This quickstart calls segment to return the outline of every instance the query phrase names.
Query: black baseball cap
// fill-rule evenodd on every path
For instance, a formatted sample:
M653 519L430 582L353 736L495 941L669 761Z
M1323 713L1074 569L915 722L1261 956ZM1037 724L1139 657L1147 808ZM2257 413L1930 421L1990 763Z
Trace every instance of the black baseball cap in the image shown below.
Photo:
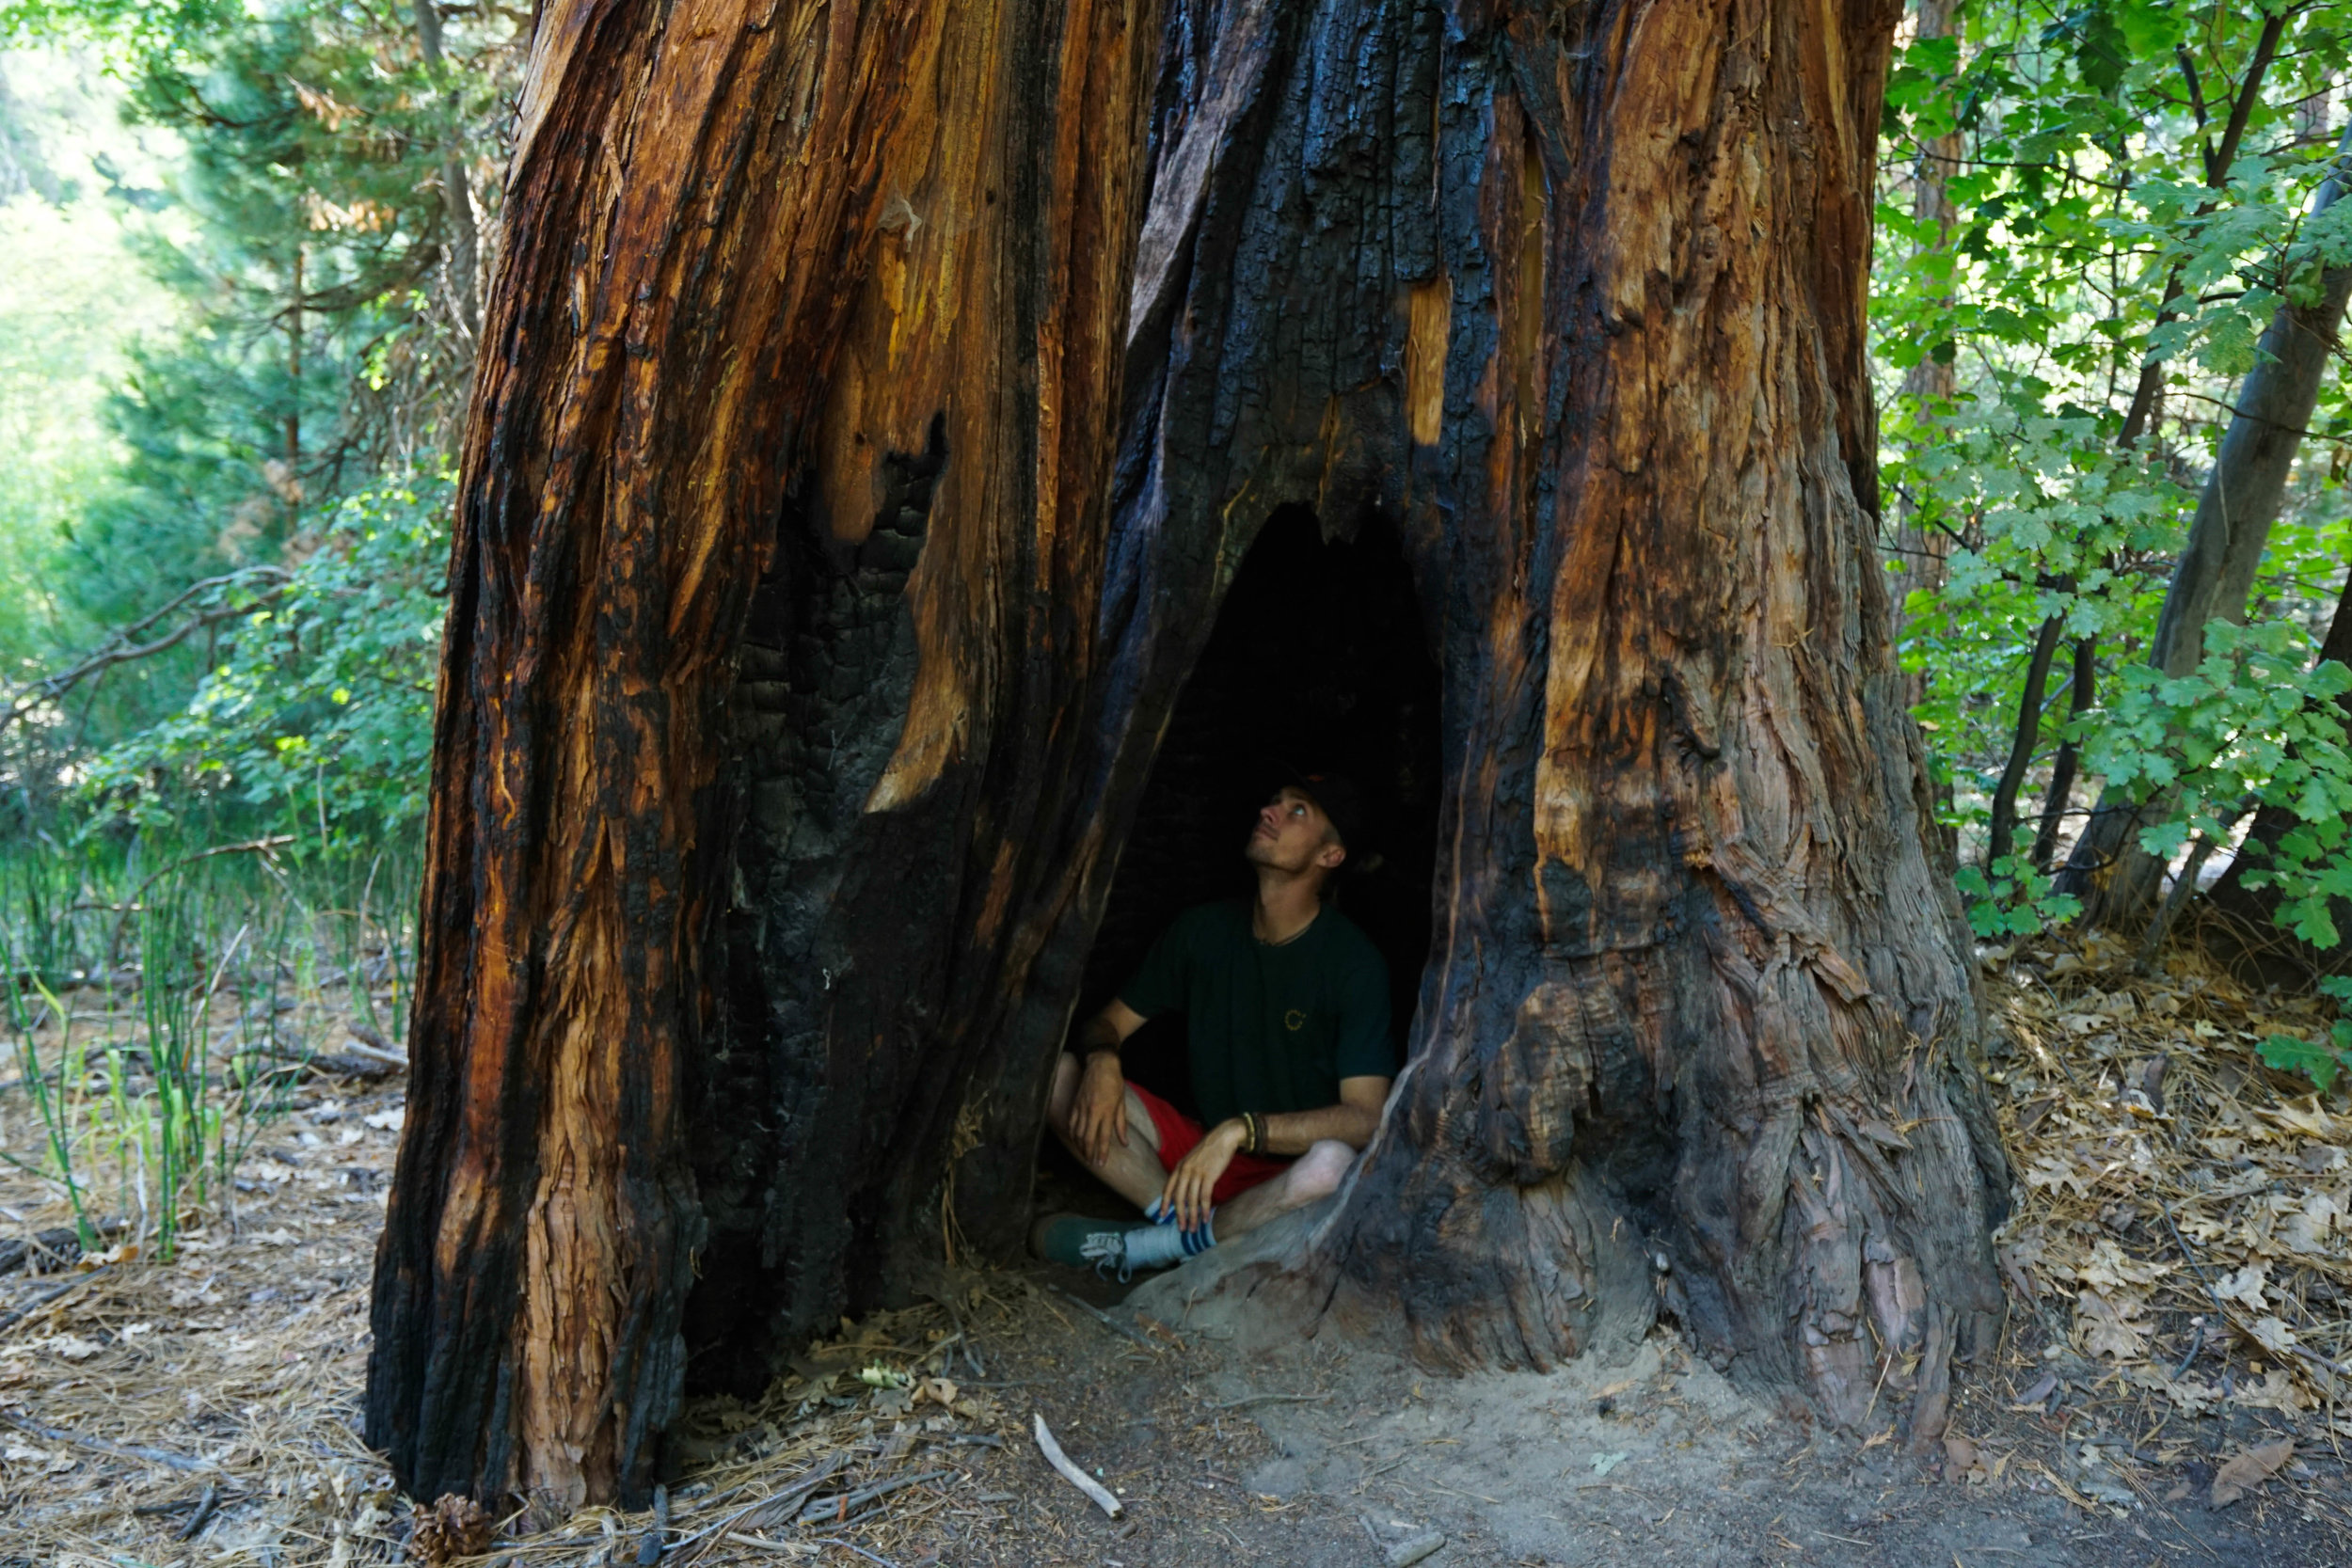
M1341 845L1354 857L1369 850L1374 821L1368 802L1351 779L1337 772L1294 772L1285 782L1311 798L1331 824Z

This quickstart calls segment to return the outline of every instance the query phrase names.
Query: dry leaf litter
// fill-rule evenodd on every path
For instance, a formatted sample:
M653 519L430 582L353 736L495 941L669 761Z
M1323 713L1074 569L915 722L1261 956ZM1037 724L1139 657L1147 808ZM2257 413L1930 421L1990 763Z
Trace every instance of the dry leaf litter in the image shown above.
M2269 1035L2324 1035L2322 1006L2312 998L2250 991L2191 951L2172 953L2155 972L2138 970L2128 948L2095 937L2079 945L2029 947L1994 959L1989 995L2006 1037L1990 1077L2014 1174L2015 1210L1994 1239L2012 1309L2004 1366L1971 1388L1947 1446L1947 1465L1979 1483L1994 1480L1992 1448L1960 1433L1970 1422L2056 1433L2056 1464L2030 1462L2024 1483L2054 1488L2086 1509L2119 1514L2151 1500L2148 1474L2197 1460L2215 1471L2206 1503L2223 1508L2271 1481L2310 1477L2295 1453L2340 1455L2352 1418L2341 1405L2352 1363L2352 1111L2302 1078L2265 1069L2255 1049Z

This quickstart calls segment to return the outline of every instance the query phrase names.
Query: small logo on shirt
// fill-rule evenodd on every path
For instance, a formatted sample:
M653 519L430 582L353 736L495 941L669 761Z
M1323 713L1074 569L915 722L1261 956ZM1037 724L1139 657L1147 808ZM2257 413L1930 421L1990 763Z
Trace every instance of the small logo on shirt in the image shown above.
M1284 1022L1287 1029L1291 1032L1297 1032L1303 1028L1307 1016L1305 1010L1292 1009L1285 1014Z

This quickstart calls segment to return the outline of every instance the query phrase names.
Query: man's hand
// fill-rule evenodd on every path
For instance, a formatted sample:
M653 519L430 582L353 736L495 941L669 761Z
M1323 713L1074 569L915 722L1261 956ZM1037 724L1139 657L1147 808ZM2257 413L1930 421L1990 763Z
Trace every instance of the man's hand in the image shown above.
M1100 1166L1107 1157L1113 1138L1123 1147L1127 1141L1125 1082L1118 1054L1104 1050L1087 1056L1071 1113L1072 1134L1086 1162L1092 1166Z
M1206 1223L1211 1215L1213 1190L1247 1140L1247 1130L1238 1118L1224 1121L1205 1134L1170 1172L1161 1196L1164 1209L1173 1210L1179 1228L1191 1230Z

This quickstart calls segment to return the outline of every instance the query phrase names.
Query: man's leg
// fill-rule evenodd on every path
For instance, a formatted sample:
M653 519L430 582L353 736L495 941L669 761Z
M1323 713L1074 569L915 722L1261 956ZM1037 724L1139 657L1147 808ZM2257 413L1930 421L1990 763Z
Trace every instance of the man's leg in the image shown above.
M1217 1241L1227 1242L1275 1218L1336 1192L1357 1154L1351 1147L1334 1139L1315 1143L1280 1175L1241 1193L1215 1210L1214 1226Z
M1156 1124L1131 1087L1124 1091L1126 1142L1113 1138L1101 1164L1090 1163L1073 1140L1070 1120L1083 1067L1078 1058L1065 1052L1057 1064L1048 1106L1048 1126L1086 1169L1141 1210L1163 1190L1167 1178L1157 1154L1159 1138Z
M1314 1144L1279 1175L1240 1194L1216 1208L1210 1221L1194 1231L1179 1231L1171 1222L1154 1213L1154 1224L1132 1228L1117 1239L1115 1248L1103 1246L1104 1238L1089 1237L1087 1257L1115 1258L1124 1280L1131 1269L1170 1266L1338 1190L1356 1154L1346 1144L1327 1139Z

